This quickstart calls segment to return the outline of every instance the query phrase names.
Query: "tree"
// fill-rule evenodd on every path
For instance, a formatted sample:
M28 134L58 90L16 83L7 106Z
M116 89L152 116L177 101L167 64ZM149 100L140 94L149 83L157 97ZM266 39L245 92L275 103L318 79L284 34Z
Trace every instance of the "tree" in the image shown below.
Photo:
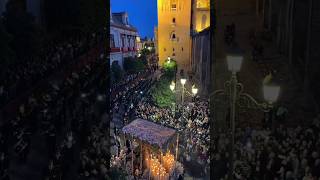
M170 61L165 61L163 65L164 73L165 71L164 76L167 76L172 81L175 76L177 68L177 64L175 60L174 59L170 59Z
M143 59L137 59L130 57L124 59L123 67L126 72L130 73L134 73L143 71L146 67L146 66L142 60Z
M157 81L155 85L151 88L151 94L153 101L157 106L162 107L169 107L175 102L175 98L174 94L170 89L169 87L171 82L171 79L166 76L162 76L159 81Z
M113 83L116 82L122 81L121 80L123 77L124 73L122 69L121 68L118 63L112 63L111 67L112 77L112 81Z

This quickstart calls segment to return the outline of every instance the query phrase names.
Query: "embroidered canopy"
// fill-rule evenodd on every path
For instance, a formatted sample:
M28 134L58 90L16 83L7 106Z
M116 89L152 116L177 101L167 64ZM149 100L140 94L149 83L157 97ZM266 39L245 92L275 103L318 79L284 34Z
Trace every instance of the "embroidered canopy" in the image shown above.
M171 128L166 127L150 121L138 118L122 128L122 132L125 134L146 142L147 143L151 145L155 145L162 149L164 149L168 148L168 146L172 141L176 135L176 130Z

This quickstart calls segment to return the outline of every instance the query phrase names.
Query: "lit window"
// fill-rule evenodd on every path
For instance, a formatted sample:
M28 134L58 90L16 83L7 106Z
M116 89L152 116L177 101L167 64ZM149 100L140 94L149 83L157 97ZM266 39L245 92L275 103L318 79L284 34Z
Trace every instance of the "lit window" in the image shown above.
M171 10L175 11L177 8L175 3L172 3L171 6Z
M176 11L177 7L177 3L176 0L171 0L171 9L172 11Z
M202 22L201 27L203 30L206 26L206 19L207 19L206 15L203 15L202 18Z

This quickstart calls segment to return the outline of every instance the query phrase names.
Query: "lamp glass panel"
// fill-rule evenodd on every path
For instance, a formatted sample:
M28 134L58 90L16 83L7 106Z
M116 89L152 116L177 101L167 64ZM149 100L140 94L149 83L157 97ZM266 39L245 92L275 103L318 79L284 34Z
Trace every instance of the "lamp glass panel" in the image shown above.
M187 80L183 78L180 80L182 85L185 85L186 81Z
M240 71L243 59L243 57L241 56L233 56L229 55L228 57L227 55L228 70L232 72L238 72Z
M280 91L280 87L278 86L264 86L263 91L265 100L272 103L276 101L277 101Z

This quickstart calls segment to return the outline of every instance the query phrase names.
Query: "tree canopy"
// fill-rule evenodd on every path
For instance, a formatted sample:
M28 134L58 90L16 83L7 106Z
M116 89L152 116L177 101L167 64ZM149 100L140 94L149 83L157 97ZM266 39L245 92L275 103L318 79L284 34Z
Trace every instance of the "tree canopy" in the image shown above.
M151 95L154 102L157 106L162 107L170 107L175 101L175 94L169 88L171 83L174 79L177 67L176 61L174 60L170 60L170 62L168 61L163 65L164 73L161 77L159 81L156 82L155 87L154 85L151 89Z
M121 68L118 63L112 63L111 67L112 79L112 83L121 81L121 80L123 77L124 73L122 69Z
M130 57L126 58L124 58L124 60L123 67L126 72L130 73L134 73L143 71L146 67L145 62L144 64L143 60L138 58L138 59Z

